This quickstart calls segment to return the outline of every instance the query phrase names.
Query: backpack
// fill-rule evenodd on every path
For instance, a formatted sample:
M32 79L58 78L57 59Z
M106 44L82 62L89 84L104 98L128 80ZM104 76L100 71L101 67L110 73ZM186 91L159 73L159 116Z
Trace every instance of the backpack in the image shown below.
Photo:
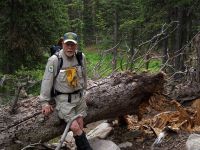
M57 45L53 45L50 49L50 56L54 55L55 53L60 51L62 48L61 46Z
M54 55L56 55L58 59L57 72L54 78L54 80L55 82L55 80L57 77L59 73L61 68L62 68L63 63L63 59L62 58L59 54L59 51L62 49L54 49L56 50L55 53L51 54ZM82 62L83 56L82 57L82 52L78 51L75 55L76 55L76 60L77 58L78 64L79 66L83 66ZM51 91L51 97L55 97L56 96L56 92L54 88L54 83L53 84Z

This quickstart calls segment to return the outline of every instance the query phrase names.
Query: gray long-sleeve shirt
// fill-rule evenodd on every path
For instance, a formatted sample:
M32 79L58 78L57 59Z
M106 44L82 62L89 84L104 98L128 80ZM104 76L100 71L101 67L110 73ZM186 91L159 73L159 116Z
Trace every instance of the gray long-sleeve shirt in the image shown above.
M58 65L58 60L57 56L54 55L49 58L47 63L43 78L41 88L40 94L39 98L41 103L44 104L48 103L51 99L51 90L53 85L56 90L63 93L71 93L78 90L87 88L86 68L86 63L85 56L83 53L82 56L83 56L82 63L84 65L80 66L79 67L78 63L77 59L75 55L71 58L68 58L64 53L62 49L59 53L63 60L63 64L56 78L55 77L57 73ZM66 81L66 69L70 67L76 67L78 78L78 83L76 87L74 88L70 86L69 85Z

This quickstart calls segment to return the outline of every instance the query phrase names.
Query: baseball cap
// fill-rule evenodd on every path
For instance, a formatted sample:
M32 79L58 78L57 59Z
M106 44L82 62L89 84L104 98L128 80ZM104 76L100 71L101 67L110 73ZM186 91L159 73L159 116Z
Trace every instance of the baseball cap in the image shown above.
M77 44L78 38L77 34L72 32L67 32L69 33L65 33L63 37L64 43L69 42L69 41L74 43Z

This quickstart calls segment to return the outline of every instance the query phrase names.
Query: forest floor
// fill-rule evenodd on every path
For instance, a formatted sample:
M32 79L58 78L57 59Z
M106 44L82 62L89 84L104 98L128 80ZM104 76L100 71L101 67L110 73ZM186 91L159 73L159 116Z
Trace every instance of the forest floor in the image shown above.
M142 117L140 121L138 121L138 115L127 115L119 119L107 121L113 124L113 129L111 133L104 139L112 141L119 146L121 150L186 150L186 143L188 138L191 134L195 133L200 135L200 99L197 99L192 102L191 105L184 106L176 101L167 101L161 98L156 103L151 98L151 103L143 105L138 109L142 112ZM106 120L91 123L87 125L86 132L87 133L92 130L100 124ZM162 133L167 133L160 141L158 144L154 144L155 142ZM154 109L157 109L160 108L159 111ZM158 98L158 96L155 97Z
M113 132L107 139L112 141L118 145L123 143L132 143L130 146L126 145L128 146L120 149L123 150L186 150L186 143L188 136L189 138L190 133L185 132L176 134L171 134L170 136L166 136L160 144L152 146L155 140L156 140L156 136L152 133L144 134L142 131L138 130L130 130L126 128L122 127L116 127Z
M116 126L113 131L107 139L112 141L118 145L123 143L128 146L120 149L123 150L186 150L186 142L189 136L193 133L200 134L199 117L199 111L200 102L198 98L194 103L197 108L193 108L190 104L190 106L185 107L177 102L173 103L173 104L177 105L176 109L167 111L165 110L160 112L150 109L148 113L143 115L143 119L139 122L137 116L127 116L125 117L128 124L126 127L122 127ZM168 130L167 135L163 138L159 144L154 144L155 140L159 137L160 133L163 132L166 127L169 127L170 130ZM191 112L195 111L196 116Z
M114 124L112 132L108 135L105 140L109 140L114 142L117 145L126 145L122 147L119 148L122 150L187 150L186 147L186 140L187 142L189 136L193 133L200 134L200 126L194 126L191 131L181 130L185 128L179 129L181 128L171 131L173 132L168 132L168 135L167 135L163 138L159 144L154 144L154 143L157 138L157 136L154 131L148 128L148 124L147 126L146 123L148 119L152 120L155 116L148 115L140 121L137 121L137 116L133 115L135 116L128 116L127 119L128 126L120 126L115 122L117 122L116 120L112 121L116 123L117 124ZM93 129L104 121L99 121L97 122L92 123L86 128L86 132L88 132ZM157 133L161 133L162 129L161 131Z
M111 133L104 139L112 141L119 146L121 150L186 150L186 143L190 135L194 133L200 134L200 99L197 99L191 102L186 105L183 105L176 101L172 100L169 101L158 95L154 95L154 96L150 98L149 102L142 103L139 108L138 111L140 115L127 115L117 119L113 120L109 120L108 122L112 123L113 129ZM94 122L87 125L85 129L86 133L92 130L104 121L97 121L99 122ZM158 144L154 144L155 142L162 133L167 133L160 141ZM138 118L142 119L139 122ZM142 117L140 116L142 113Z

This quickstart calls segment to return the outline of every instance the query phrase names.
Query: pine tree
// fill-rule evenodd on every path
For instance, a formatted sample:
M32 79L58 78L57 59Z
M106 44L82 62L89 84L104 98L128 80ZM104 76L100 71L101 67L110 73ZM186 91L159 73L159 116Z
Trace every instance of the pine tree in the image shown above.
M66 8L65 3L61 0L45 0L41 1L35 0L30 1L28 0L12 0L10 1L1 1L0 4L1 15L0 16L0 32L1 36L0 43L0 60L1 60L0 64L1 70L5 73L11 73L22 67L36 67L33 65L37 65L40 60L44 50L46 49L59 38L65 32L68 27L68 20Z

